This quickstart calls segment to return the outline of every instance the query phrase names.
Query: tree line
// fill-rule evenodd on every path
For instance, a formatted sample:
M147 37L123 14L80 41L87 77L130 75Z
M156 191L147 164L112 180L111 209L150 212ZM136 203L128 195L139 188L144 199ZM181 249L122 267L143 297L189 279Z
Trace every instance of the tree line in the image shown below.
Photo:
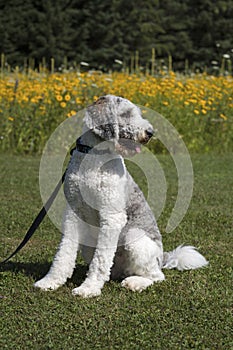
M123 65L128 67L138 65L150 69L155 57L161 62L169 57L176 69L184 69L185 63L202 69L206 66L214 65L219 66L223 56L231 60L233 53L233 0L106 0L0 0L0 53L4 53L8 64L12 66L22 66L29 63L29 57L37 67L41 61L49 63L52 57L56 68L66 65L88 64L88 68L104 70L116 69Z

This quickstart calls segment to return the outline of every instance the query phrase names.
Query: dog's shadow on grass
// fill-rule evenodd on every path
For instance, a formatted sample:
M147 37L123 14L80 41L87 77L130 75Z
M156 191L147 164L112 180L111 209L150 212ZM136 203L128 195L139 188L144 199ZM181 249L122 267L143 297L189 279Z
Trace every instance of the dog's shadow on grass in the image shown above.
M18 262L8 262L0 265L0 271L1 273L9 271L15 274L19 274L20 273L30 277L31 278L36 281L37 280L42 278L46 275L49 270L51 263L47 262L34 262L30 263ZM79 263L76 266L72 276L68 281L68 283L76 283L74 284L81 283L85 278L88 267L84 265Z

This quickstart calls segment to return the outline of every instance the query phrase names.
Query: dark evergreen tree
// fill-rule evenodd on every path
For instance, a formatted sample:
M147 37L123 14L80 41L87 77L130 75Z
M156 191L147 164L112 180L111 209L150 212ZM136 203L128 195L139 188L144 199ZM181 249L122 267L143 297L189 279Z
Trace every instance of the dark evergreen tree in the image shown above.
M188 7L186 1L178 0L177 1L171 0L164 0L160 5L162 12L162 24L164 32L158 37L161 47L160 55L165 56L171 55L174 61L184 67L184 62L186 58L190 59L190 54L192 47L192 43L189 36L190 25L191 19L188 15Z
M222 55L227 54L232 58L233 42L233 0L127 0L53 0L0 0L0 52L5 53L8 61L11 65L24 65L25 59L34 58L37 66L43 59L49 64L52 56L55 60L55 64L58 68L66 58L70 64L86 61L90 64L90 68L103 69L116 68L115 59L123 61L129 66L131 57L137 50L139 53L139 63L145 67L150 65L152 47L155 48L157 58L167 58L171 54L175 68L183 69L185 58L191 63L202 68L213 60L221 61Z
M219 65L223 54L228 54L232 55L233 41L233 2L229 0L224 1L220 0L213 1L209 0L189 0L189 15L192 20L190 31L190 39L193 44L193 49L191 53L192 62L198 66L209 65L212 60L219 60Z

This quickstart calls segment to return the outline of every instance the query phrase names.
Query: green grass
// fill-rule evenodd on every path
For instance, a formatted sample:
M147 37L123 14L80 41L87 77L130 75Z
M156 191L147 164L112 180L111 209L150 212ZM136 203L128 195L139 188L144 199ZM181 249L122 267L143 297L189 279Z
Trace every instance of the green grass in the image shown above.
M232 279L231 273L232 237L232 207L233 169L232 154L219 156L211 155L193 156L193 161L195 176L195 186L191 205L183 221L173 233L163 235L165 249L169 250L182 243L197 245L210 262L208 268L184 272L165 270L166 281L156 284L139 294L124 290L117 281L106 284L100 297L84 300L71 296L71 290L84 279L86 268L80 258L77 262L77 268L71 280L64 286L54 292L43 292L32 288L33 282L47 273L61 235L47 218L24 249L8 263L1 267L1 298L0 349L88 349L224 349L228 350L232 347L230 331L232 327L230 310L231 298L230 288ZM39 158L7 155L0 155L1 241L0 258L5 258L16 248L41 206L38 181ZM163 233L175 199L177 189L175 171L169 156L160 156L159 159L164 168L169 186L167 205L158 222ZM140 185L145 186L143 177Z

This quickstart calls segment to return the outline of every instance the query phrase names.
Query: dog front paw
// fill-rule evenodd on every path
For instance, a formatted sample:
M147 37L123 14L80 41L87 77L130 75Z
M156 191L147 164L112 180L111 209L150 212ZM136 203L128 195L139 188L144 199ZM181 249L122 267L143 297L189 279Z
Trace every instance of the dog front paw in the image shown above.
M101 289L98 287L94 285L88 285L82 284L81 286L76 288L72 290L72 294L76 296L77 295L83 298L89 298L99 296L101 293Z
M55 290L60 287L61 283L60 285L56 280L53 280L45 277L41 279L34 283L34 287L37 288L39 288L46 291L51 290Z

